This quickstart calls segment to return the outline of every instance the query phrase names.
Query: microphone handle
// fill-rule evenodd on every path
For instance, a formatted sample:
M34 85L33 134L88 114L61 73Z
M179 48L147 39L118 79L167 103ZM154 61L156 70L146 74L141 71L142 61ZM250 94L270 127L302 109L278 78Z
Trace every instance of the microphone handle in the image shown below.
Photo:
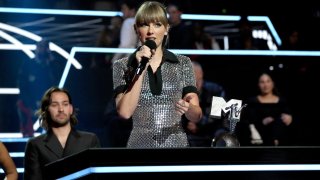
M145 68L147 63L148 63L149 59L145 57L142 57L141 61L136 71L137 76L138 75L142 75L141 74Z

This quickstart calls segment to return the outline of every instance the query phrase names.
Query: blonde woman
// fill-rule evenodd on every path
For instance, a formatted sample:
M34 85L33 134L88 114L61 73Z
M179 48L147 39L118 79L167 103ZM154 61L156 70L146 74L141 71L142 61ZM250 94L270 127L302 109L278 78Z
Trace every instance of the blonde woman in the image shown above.
M127 145L128 148L157 148L180 147L188 147L189 144L181 123L182 116L185 116L189 121L198 122L202 116L202 112L199 103L194 73L191 61L187 56L173 54L165 48L166 41L168 36L169 26L166 9L161 3L154 1L147 1L140 6L135 17L135 29L142 46L136 51L128 57L117 60L113 65L113 81L116 98L116 105L118 114L125 119L130 119L132 116L133 126ZM147 60L145 68L140 68L140 65ZM154 41L152 46L145 42Z

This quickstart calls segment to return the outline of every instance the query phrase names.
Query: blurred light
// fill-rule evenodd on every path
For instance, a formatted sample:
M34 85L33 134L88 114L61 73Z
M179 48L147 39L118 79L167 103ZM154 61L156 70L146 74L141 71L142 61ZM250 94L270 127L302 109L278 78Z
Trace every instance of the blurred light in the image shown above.
M33 129L34 131L38 130L39 127L40 129L40 119L39 117L33 125Z
M269 70L272 71L274 70L274 67L273 66L269 66Z
M223 21L239 21L241 18L241 16L224 15L211 15L195 14L182 14L181 17L182 19L187 20L206 20Z
M118 167L114 166L108 167L93 167L87 168L72 174L59 178L59 180L63 180L76 179L94 173L139 173L162 172L224 172L239 171L243 172L254 171L309 171L320 170L320 164L261 164L256 164L254 165L176 165L150 166L122 166Z
M282 42L272 23L269 17L265 16L249 16L246 18L250 21L264 21L267 25L271 33L275 39L275 40L280 47L282 43Z
M13 32L26 37L35 41L38 42L42 40L42 37L39 36L30 32L24 30L7 24L1 23L0 24L0 29L4 29L8 31ZM65 58L71 61L71 63L76 67L74 68L80 69L82 68L81 64L76 60L73 58L69 58L69 54L64 50L55 44L51 42L49 44L50 49L57 52L57 53L61 55Z
M276 55L281 56L320 56L320 51L280 51L258 50L197 50L193 49L185 50L174 49L170 49L173 53L189 55L244 55L253 55L272 56ZM71 50L69 58L73 58L77 52L103 53L131 53L136 49L126 48L103 48L83 47L73 47ZM70 60L68 60L59 84L59 87L63 87L70 69Z
M9 44L0 44L0 49L3 50L19 50L22 49L16 46L17 45ZM31 49L29 50L34 50L36 49L36 45L32 44L23 44L24 48Z
M10 152L9 154L12 158L19 157L24 157L25 155L25 153L23 152Z
M88 16L98 16L111 17L115 16L122 15L122 13L117 11L96 11L78 10L72 10L54 9L44 9L26 8L8 8L0 7L0 12L11 13L23 13L38 14L42 14L61 15L69 15Z
M0 88L0 94L20 94L20 89L18 88Z
M16 168L18 173L24 173L24 168ZM1 167L0 169L0 173L3 174L4 172L4 171Z
M8 31L13 32L17 34L22 35L31 39L38 42L41 41L42 38L39 36L35 34L29 32L22 29L18 28L17 27L6 24L0 22L0 29L4 29Z
M224 42L224 50L228 50L229 48L229 40L228 36L224 36L223 40Z
M12 36L0 30L0 37L1 37L15 45L16 47L20 49L24 52L29 56L29 58L33 59L35 56L35 54L30 50L24 47L22 43Z
M9 13L21 13L42 14L64 15L92 16L112 17L117 15L122 16L122 12L114 11L98 11L78 10L46 9L24 8L10 8L0 7L0 12ZM182 13L181 18L187 20L205 20L226 21L239 21L241 20L241 16L229 15L216 15L194 14L183 14ZM267 25L271 33L280 47L281 44L281 40L272 23L269 18L270 17L264 16L249 16L247 17L249 21L264 21Z
M222 11L223 14L226 14L227 13L227 9L223 8Z
M171 51L178 54L193 55L251 55L272 56L276 56L274 55L281 56L320 56L320 51L289 51L281 50L277 51L263 50L208 50L188 49L168 49ZM77 52L88 53L131 53L137 49L127 48L105 48L83 47L73 47L70 53L70 57L68 58L72 58ZM226 40L227 42L227 37Z
M252 37L255 39L262 39L267 41L267 45L270 50L278 50L277 46L274 43L272 39L270 34L265 30L252 30Z
M131 53L135 51L135 49L129 48L103 48L79 47L73 47L71 50L69 58L72 59L75 55L76 52L82 52L99 53ZM66 79L70 70L70 65L72 65L68 62L72 62L68 60L67 64L66 65L59 83L59 87L63 87L66 81Z
M63 56L67 61L68 64L69 62L74 65L76 69L82 69L82 65L72 56L71 58L70 54L60 47L55 44L51 42L49 44L50 49L57 52L58 53L62 56Z
M21 133L0 133L0 141L5 142L24 142L28 140L30 138L23 138L23 134ZM35 137L41 135L41 133L34 133L34 135Z
M280 50L276 51L264 50L197 50L191 49L187 50L187 49L182 50L176 49L171 49L171 51L178 54L193 55L237 55L252 56L250 55L257 56L320 56L320 51L290 51Z

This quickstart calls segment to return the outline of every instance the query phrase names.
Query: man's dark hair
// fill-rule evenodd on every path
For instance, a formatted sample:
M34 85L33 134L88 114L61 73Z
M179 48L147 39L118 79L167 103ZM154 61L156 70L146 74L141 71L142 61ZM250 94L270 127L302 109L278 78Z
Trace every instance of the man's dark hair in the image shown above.
M36 113L39 117L41 126L46 130L50 130L50 129L52 126L52 119L49 111L48 110L49 106L51 103L51 99L52 93L56 92L60 92L64 93L68 96L69 102L71 105L72 103L72 99L70 94L66 89L62 88L54 87L52 87L48 89L43 96L41 102L41 106ZM75 109L74 111L70 118L70 122L72 127L76 125L78 122L77 117L76 119Z

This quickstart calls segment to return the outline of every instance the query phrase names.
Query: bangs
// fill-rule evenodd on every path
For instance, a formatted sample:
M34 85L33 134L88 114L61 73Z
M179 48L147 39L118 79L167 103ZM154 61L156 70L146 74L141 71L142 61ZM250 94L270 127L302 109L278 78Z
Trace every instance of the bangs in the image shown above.
M137 26L142 26L140 25L146 24L158 22L160 22L164 25L167 26L168 24L167 14L166 14L164 9L162 7L158 6L150 5L151 6L145 5L139 9L136 15L136 20L135 22Z

